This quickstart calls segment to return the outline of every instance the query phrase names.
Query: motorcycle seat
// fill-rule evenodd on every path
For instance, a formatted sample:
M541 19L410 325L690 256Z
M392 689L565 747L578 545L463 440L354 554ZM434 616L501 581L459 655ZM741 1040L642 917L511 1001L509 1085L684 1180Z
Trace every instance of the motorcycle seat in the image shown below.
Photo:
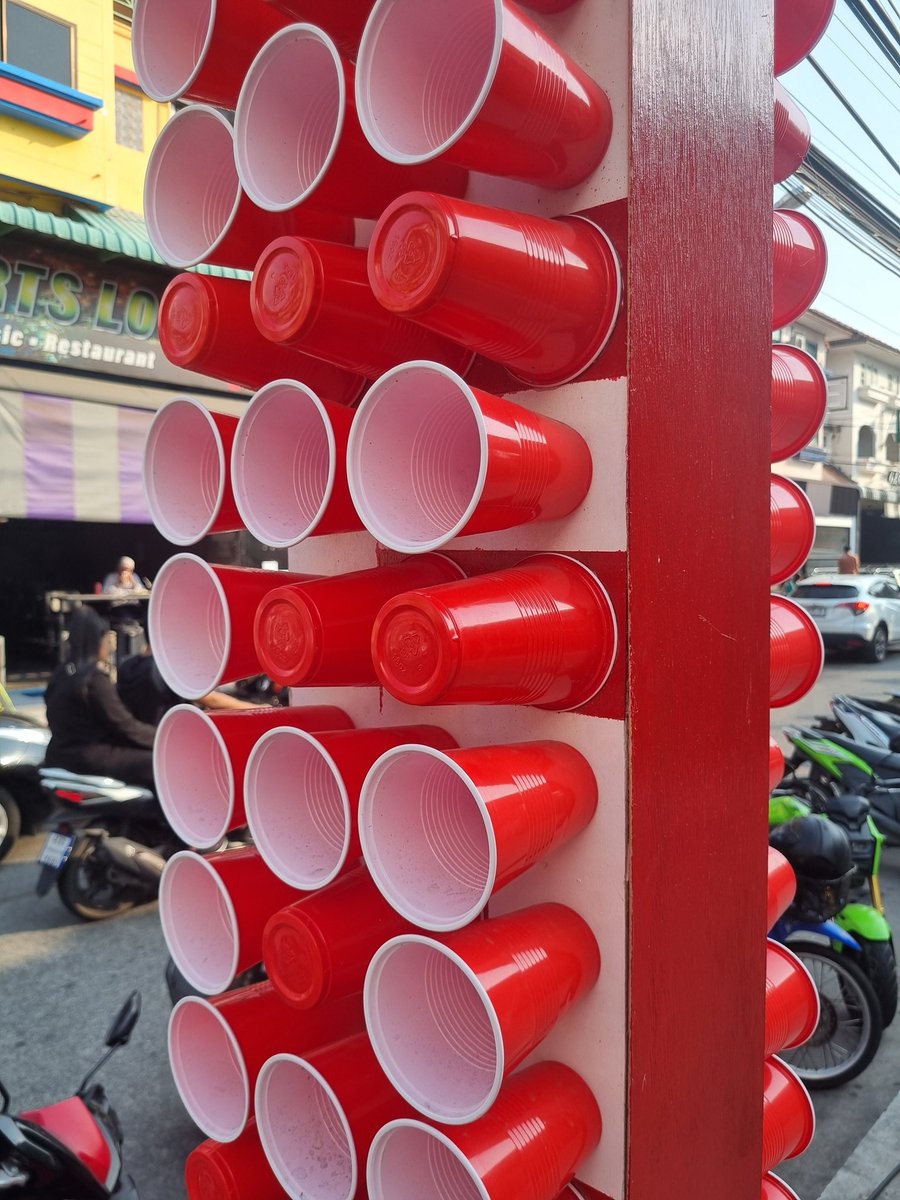
M860 824L870 810L870 803L867 798L854 794L847 793L834 797L829 797L826 804L826 808L830 817L839 816L854 825Z
M900 777L900 756L888 747L877 747L833 734L828 734L829 740L850 751L873 768L884 768L890 771L894 771Z
M153 799L154 793L139 785L128 784L119 779L107 776L82 775L63 768L49 767L41 767L38 772L41 784L44 788L52 790L62 787L92 795L99 792L107 794L111 798L120 800Z

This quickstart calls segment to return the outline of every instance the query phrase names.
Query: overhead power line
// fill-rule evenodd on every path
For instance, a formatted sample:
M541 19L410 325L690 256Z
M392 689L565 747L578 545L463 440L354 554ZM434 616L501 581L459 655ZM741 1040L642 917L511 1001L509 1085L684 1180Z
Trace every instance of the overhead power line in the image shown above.
M900 164L887 149L860 115L813 57L809 54L808 59L809 63L847 110L894 169L900 175Z
M845 0L848 7L868 32L897 70L900 70L900 53L888 38L873 16L860 0Z

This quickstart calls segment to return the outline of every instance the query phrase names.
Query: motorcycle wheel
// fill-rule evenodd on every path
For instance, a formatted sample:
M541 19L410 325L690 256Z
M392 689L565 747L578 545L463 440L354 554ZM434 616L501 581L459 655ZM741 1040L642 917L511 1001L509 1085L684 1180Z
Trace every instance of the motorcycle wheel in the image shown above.
M792 939L788 947L804 962L819 993L821 1009L819 1023L809 1040L798 1048L782 1052L780 1056L793 1068L809 1089L828 1089L840 1086L859 1075L871 1062L880 1044L882 1033L881 1006L872 985L862 970L844 956L819 943Z
M11 851L19 836L21 828L21 814L17 803L13 796L5 789L0 788L0 862Z
M60 899L65 907L75 915L86 921L103 920L120 914L135 906L136 900L122 897L117 889L117 885L108 879L107 864L98 859L96 839L91 838L79 838L57 880L57 888Z
M898 983L896 957L892 942L874 942L854 934L862 947L861 965L878 998L881 1011L883 1028L888 1028L896 1014L898 1002Z

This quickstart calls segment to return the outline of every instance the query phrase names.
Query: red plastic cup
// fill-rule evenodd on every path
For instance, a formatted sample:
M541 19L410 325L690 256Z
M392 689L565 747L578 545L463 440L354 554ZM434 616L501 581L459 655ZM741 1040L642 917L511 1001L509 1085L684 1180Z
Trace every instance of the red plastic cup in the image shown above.
M443 752L422 746L406 746L387 751L373 766L363 786L359 807L359 825L363 856L376 884L390 904L411 923L428 930L457 930L477 917L493 894L589 825L597 807L597 782L590 764L577 750L559 741L536 741Z
M245 1200L250 1195L256 1200L284 1200L285 1194L270 1168L258 1136L255 1120L251 1119L238 1139L226 1145L210 1138L198 1146L188 1155L185 1167L185 1183L188 1200Z
M151 424L145 445L143 464L144 489L153 523L167 540L177 545L193 544L209 534L241 530L243 523L234 501L229 472L230 453L238 420L235 416L212 412L198 400L189 396L178 396L169 401L158 410Z
M281 1052L303 1053L360 1032L364 1027L361 1002L356 996L303 1015L286 1005L269 982L237 989L211 1000L187 995L172 1009L168 1029L168 1053L174 1082L188 1114L203 1132L221 1142L232 1142L241 1135L253 1110L253 1089L261 1068L272 1055Z
M796 891L796 878L793 867L783 855L773 847L768 847L768 856L766 932L770 930L787 910L793 901Z
M398 596L383 607L373 627L372 656L380 682L393 696L409 704L528 704L555 710L570 710L584 705L603 687L613 666L618 644L617 623L609 596L595 575L577 561L564 555L544 554L527 558L516 567Z
M797 170L808 154L811 142L811 129L805 113L777 79L775 85L773 182L781 183Z
M384 899L365 868L360 867L276 913L270 919L263 934L263 958L269 979L286 1002L300 1009L307 1009L348 995L361 994L369 961L377 949L393 936L412 931L412 927Z
M233 1142L224 1144L210 1138L194 1149L187 1158L185 1169L185 1183L188 1200L245 1200L251 1196L256 1200L284 1200L285 1194L270 1168L257 1132L255 1119L251 1118L242 1134Z
M238 424L231 460L231 476L237 506L248 529L266 546L283 547L294 545L309 536L353 531L363 529L350 497L346 476L346 447L353 415L345 406L321 399L310 387L291 379L277 379L265 385L254 396Z
M373 379L410 358L437 361L465 375L475 357L472 351L417 324L388 312L373 296L368 279L366 250L286 236L271 243L256 262L250 296L253 318L259 331L271 342L286 345Z
M534 11L545 13L554 13L561 12L572 6L575 0L524 0L526 7Z
M205 100L222 107L233 108L244 76L258 48L278 29L287 23L287 18L270 6L250 0L141 0L135 7L132 34L132 43L135 68L142 88L154 101L165 102L178 99Z
M805 696L813 686L821 673L824 661L824 649L821 634L811 617L798 605L785 597L772 595L770 599L770 707L782 707L791 704Z
M253 646L253 622L258 606L269 591L286 583L298 583L316 577L294 573L208 564L192 553L180 553L167 560L157 574L148 605L148 621L156 665L168 686L184 699L200 699L222 684L261 673L261 668Z
M775 48L774 71L776 75L782 75L795 66L811 53L824 33L831 19L835 6L835 0L775 0Z
M342 60L335 44L322 29L309 24L294 24L276 34L263 46L246 75L235 113L235 162L244 191L262 208L277 211L312 200L317 208L354 217L377 217L386 204L401 192L420 185L455 195L466 192L468 173L445 162L418 167L398 166L379 157L363 136L354 108L354 68Z
M827 383L822 369L810 355L796 347L788 345L775 345L772 349L772 393L771 458L772 462L788 459L812 440L824 419L827 401Z
M609 145L613 122L609 100L598 84L567 56L534 21L506 0L460 0L449 7L444 0L377 0L366 25L357 60L356 101L360 122L371 144L385 158L397 163L422 163L440 157L474 170L533 182L546 187L567 188L584 181L602 161Z
M553 387L578 377L599 357L612 333L621 306L622 282L618 258L604 231L582 217L544 218L452 199L432 192L409 192L389 205L378 221L369 246L368 267L371 289L381 305L504 365L517 378L534 387Z
M251 270L260 252L273 238L292 233L353 244L356 230L352 219L306 207L279 214L262 211L242 192L235 164L232 126L222 113L205 105L191 105L177 112L166 124L153 147L145 175L144 206L148 232L155 249L167 263L183 269L204 261Z
M262 960L261 943L264 926L271 914L297 899L297 892L271 873L255 847L244 847L206 856L190 851L178 851L167 863L161 878L159 900L161 925L168 949L179 971L195 989L208 995L225 991L238 974Z
M812 548L816 530L814 512L805 492L795 482L772 473L770 491L770 584L776 584L789 578L796 573L807 559Z
M510 528L534 521L551 521L567 516L582 504L592 481L591 451L581 435L569 426L467 384L458 374L436 363L417 361L400 365L382 376L369 390L355 413L347 448L347 475L351 497L362 522L379 542L405 554L437 549L456 537Z
M761 1200L799 1200L797 1194L780 1179L770 1173L765 1176L762 1182Z
M389 1084L363 1033L302 1057L278 1053L263 1067L256 1086L256 1107L259 1133L271 1167L288 1194L295 1200L353 1200L365 1197L364 1173L367 1154L377 1131L387 1123L411 1112Z
M504 916L478 922L437 939L408 933L391 939L373 955L366 977L364 995L366 1022L374 1051L395 1088L417 1110L432 1119L454 1125L474 1122L491 1108L505 1079L541 1042L567 1011L595 985L600 972L600 953L592 930L576 912L560 904L539 904Z
M504 1084L492 1109L473 1124L462 1126L434 1126L415 1119L398 1119L385 1126L374 1139L369 1156L367 1175L369 1200L483 1200L548 1200L556 1195L600 1141L602 1122L597 1102L584 1080L568 1066L550 1060L518 1072Z
M769 743L769 785L770 791L776 787L783 777L784 773L784 756L780 747L773 737L770 736Z
M770 1057L764 1065L763 1128L763 1174L785 1160L799 1156L808 1148L815 1131L815 1114L809 1094L796 1074L778 1058Z
M299 22L308 22L324 30L343 53L355 58L364 27L370 11L372 0L342 0L338 5L332 0L265 0L269 4Z
M609 1198L595 1189L581 1182L576 1180L560 1195L559 1200L609 1200Z
M277 589L265 597L257 612L254 625L255 650L265 672L278 683L288 686L370 686L378 683L371 655L372 627L381 608L389 599L412 588L427 587L466 577L461 568L441 554L417 556L397 564L373 568Z
M311 734L299 729L274 729L263 735L250 754L244 782L246 816L255 844L272 871L294 888L310 892L332 882L340 874L356 865L361 853L357 824L359 793L368 770L382 753L393 746L420 741L441 749L453 749L457 744L451 736L437 726L412 725Z
M163 293L158 317L160 342L166 356L173 364L255 390L275 378L289 378L301 381L321 395L336 403L353 404L359 397L365 385L362 377L288 347L276 347L259 333L253 322L249 305L249 283L243 280L184 273L173 278Z
M205 849L217 845L227 832L246 825L243 794L244 773L250 752L263 733L278 727L299 727L311 732L353 728L353 722L340 708L325 706L298 708L263 708L239 712L208 713L191 704L171 707L159 723L153 749L153 770L158 797L166 818L178 836L189 846Z
M810 1038L818 1025L820 1014L819 994L808 971L800 959L786 947L770 939L767 943L765 1027L765 1057L798 1047Z
M818 225L804 214L794 211L776 209L773 214L773 306L772 329L776 330L796 320L810 307L821 288L827 271L827 246Z

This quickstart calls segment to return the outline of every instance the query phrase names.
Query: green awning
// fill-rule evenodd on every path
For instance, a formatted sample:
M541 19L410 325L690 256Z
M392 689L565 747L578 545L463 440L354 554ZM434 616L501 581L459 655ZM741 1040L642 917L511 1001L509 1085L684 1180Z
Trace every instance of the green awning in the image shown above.
M139 215L120 208L111 208L102 212L72 203L66 206L67 215L61 216L9 201L0 201L0 234L16 229L54 238L97 250L104 257L119 257L166 266L150 242L145 223ZM194 269L199 273L231 278L251 279L251 272L202 264Z

